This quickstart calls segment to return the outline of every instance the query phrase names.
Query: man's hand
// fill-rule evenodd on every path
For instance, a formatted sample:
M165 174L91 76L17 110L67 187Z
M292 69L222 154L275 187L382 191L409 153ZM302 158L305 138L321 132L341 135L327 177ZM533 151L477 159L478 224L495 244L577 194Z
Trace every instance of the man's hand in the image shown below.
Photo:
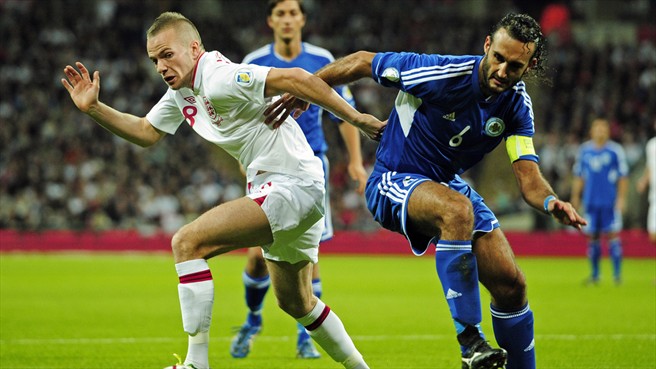
M356 192L361 195L363 195L368 177L367 173L364 167L360 161L355 163L349 163L347 168L350 178L355 182L356 186Z
M81 112L88 113L91 108L98 104L98 99L100 87L100 79L99 72L95 70L92 81L89 72L83 64L77 61L75 65L79 68L80 72L68 64L64 69L67 79L60 79L63 85L69 93L73 101Z
M551 214L559 223L576 228L576 229L581 230L581 227L587 225L587 221L578 214L570 202L565 202L557 199L549 202L548 209Z
M376 141L380 141L387 124L387 120L382 122L373 116L369 114L360 114L359 118L354 123L355 126L369 138Z
M265 115L265 119L264 123L273 127L274 129L277 128L293 113L293 118L295 119L308 109L310 104L288 93L285 93L278 99L272 102L263 113Z

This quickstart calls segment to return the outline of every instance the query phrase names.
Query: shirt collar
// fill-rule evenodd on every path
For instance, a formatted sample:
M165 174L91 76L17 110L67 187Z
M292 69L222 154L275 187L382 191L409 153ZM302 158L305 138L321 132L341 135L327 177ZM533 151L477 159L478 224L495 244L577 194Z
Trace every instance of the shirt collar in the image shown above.
M197 73L199 69L202 69L206 60L208 53L204 51L203 52L197 61L192 74L193 88L194 92L198 91L200 87L201 79L199 73Z

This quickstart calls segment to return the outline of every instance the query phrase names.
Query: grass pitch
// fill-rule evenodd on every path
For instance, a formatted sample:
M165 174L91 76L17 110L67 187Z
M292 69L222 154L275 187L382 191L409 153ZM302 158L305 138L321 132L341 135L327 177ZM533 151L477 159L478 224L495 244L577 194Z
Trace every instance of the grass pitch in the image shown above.
M173 353L186 354L186 338L181 328L176 277L171 256L162 254L94 254L0 254L0 368L162 368L174 363ZM586 259L524 258L518 262L528 276L530 304L535 314L538 368L656 368L656 259L625 259L623 284L617 287L611 282L609 260L604 260L601 285L588 288L581 283L589 271ZM431 256L343 256L323 255L320 262L324 289L323 300L339 315L356 344L372 368L406 369L423 368L459 368L459 352L447 306L442 296ZM210 261L216 289L210 360L213 369L238 368L341 368L324 354L319 360L295 360L295 322L279 310L271 293L266 299L263 330L247 359L231 359L228 350L233 328L241 324L245 316L241 275L245 261L245 254L216 257ZM483 291L483 329L493 343L487 292Z

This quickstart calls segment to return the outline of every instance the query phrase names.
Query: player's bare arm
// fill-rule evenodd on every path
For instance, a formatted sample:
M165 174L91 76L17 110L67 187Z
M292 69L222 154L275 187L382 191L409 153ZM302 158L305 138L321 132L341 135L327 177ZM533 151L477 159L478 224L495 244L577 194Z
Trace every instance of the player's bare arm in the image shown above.
M371 63L376 53L363 51L359 51L336 60L317 71L315 75L325 81L328 85L333 86L344 85L366 77L371 77ZM266 117L265 124L272 124L275 129L291 114L296 118L307 109L307 105L292 96L285 94L282 98L274 102L265 113Z
M572 204L575 209L580 209L581 203L581 196L582 190L585 184L584 178L576 176L575 177L572 182L571 194L570 195L570 200Z
M618 180L617 187L617 191L615 208L621 213L624 213L626 206L626 196L629 186L629 182L627 177L622 177Z
M529 160L516 160L512 165L513 170L523 197L526 202L533 207L541 211L547 210L557 221L565 225L571 226L579 230L583 226L587 225L587 221L579 215L571 203L560 200L556 197L554 191L541 174L538 164ZM550 195L555 197L545 204L545 201Z
M150 146L159 141L165 133L154 128L145 118L121 112L99 101L100 81L100 73L96 70L92 77L86 67L81 62L76 62L78 70L69 65L64 68L65 77L61 81L79 110L88 115L104 128L118 136L128 141L143 147Z
M300 68L272 68L267 76L265 91L265 97L274 96L283 93L290 93L305 101L321 106L343 120L357 127L368 137L375 140L379 140L386 124L369 114L362 114L341 98L338 93L321 79L314 75Z
M361 195L364 194L365 187L368 175L363 165L361 150L361 146L360 135L357 128L348 124L341 123L339 126L339 130L346 147L349 157L349 161L347 169L350 177L356 184L356 192Z

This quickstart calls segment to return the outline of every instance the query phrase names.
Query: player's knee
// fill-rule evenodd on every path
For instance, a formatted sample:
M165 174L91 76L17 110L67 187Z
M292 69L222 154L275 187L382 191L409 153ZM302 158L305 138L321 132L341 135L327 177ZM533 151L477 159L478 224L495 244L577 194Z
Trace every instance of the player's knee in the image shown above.
M443 213L442 217L444 224L442 229L457 228L466 228L470 233L473 228L474 217L472 204L464 195L462 198L451 202L448 209L443 209L442 212Z
M527 293L526 295L527 285L524 274L518 270L515 278L509 279L504 283L499 283L490 290L496 305L500 308L511 309L518 308L524 305L527 299Z
M175 258L177 262L199 258L197 257L198 246L194 239L189 231L188 226L182 226L173 236L171 242L172 251Z
M268 271L265 260L258 248L257 253L251 252L249 251L247 263L246 267L246 271L250 276L259 278L268 275Z

